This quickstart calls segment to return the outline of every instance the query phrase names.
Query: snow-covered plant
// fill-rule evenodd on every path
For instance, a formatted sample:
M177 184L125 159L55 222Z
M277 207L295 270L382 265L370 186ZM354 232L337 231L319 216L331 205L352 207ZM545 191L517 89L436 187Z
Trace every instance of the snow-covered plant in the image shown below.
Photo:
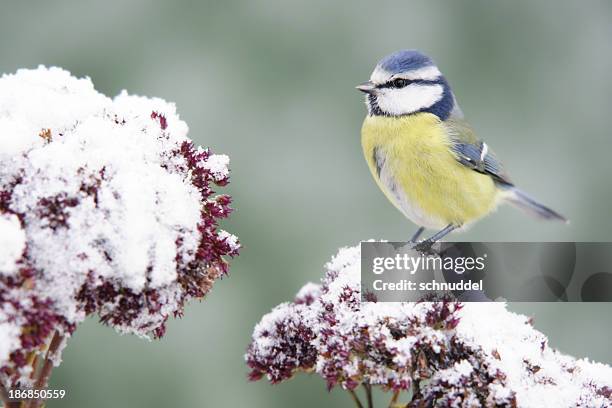
M245 356L252 381L265 377L274 384L289 379L299 372L315 372L325 379L329 389L339 386L348 391L358 407L373 406L372 391L374 386L390 393L391 407L612 407L612 367L566 356L549 347L546 336L533 328L528 317L509 312L503 303L459 303L442 299L436 302L401 303L361 302L360 285L360 248L343 248L326 266L326 272L321 285L310 283L300 290L293 302L281 304L264 316L254 329L253 339ZM362 402L357 393L358 386L364 386L366 402Z
M61 69L40 67L0 77L0 383L4 388L44 386L52 366L59 364L59 356L66 339L87 316L97 314L102 322L121 332L156 338L163 336L169 316L180 316L187 300L204 298L216 280L228 273L227 257L238 254L239 244L236 237L218 228L218 221L230 214L230 196L214 194L213 187L227 185L229 158L195 146L187 136L188 127L178 116L174 105L161 99L129 95L124 91L113 100L97 92L88 78L78 79Z

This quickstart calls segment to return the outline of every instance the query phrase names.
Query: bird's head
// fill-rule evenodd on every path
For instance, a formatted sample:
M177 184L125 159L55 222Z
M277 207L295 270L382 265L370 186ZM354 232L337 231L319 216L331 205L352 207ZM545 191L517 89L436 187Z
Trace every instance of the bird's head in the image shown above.
M417 50L402 50L387 56L379 61L371 75L370 80L356 87L366 94L366 103L369 115L380 116L400 116L412 114L419 112L430 112L444 120L454 111L458 111L450 86L433 61L427 56Z

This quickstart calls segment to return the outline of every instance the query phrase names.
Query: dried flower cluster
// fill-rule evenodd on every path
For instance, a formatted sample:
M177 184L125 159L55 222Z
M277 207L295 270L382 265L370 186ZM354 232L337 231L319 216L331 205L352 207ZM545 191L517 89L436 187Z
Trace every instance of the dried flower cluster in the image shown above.
M171 316L181 315L186 301L206 295L215 280L227 273L226 257L236 255L240 246L236 237L218 228L218 221L230 214L230 196L214 194L213 187L228 184L228 157L196 147L187 136L188 126L178 118L174 105L157 98L152 99L129 95L124 91L113 100L98 93L89 79L78 79L61 69L40 67L0 77L0 373L3 386L27 385L33 375L32 360L50 340L54 333L61 338L67 337L86 316L96 313L103 322L123 333L160 337L164 334L166 320ZM55 344L55 354L50 356L56 363L62 344Z
M447 407L597 407L612 406L612 368L563 355L548 346L546 337L533 328L528 318L507 311L504 303L479 303L461 304L449 301L410 303L360 302L360 247L342 249L326 267L326 273L321 285L309 283L298 294L293 302L279 305L263 318L255 328L252 342L247 351L246 362L251 369L250 378L256 380L266 376L270 382L275 383L288 379L298 372L315 372L324 378L329 388L338 385L352 392L360 385L364 385L369 395L372 385L393 393L391 406L422 407L438 406Z

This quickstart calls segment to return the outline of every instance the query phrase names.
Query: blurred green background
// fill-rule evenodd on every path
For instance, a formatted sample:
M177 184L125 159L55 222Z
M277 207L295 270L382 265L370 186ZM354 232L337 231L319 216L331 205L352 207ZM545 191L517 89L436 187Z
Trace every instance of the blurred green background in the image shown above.
M51 388L67 389L67 399L48 403L49 407L279 407L352 406L342 391L327 392L320 377L303 375L281 386L247 382L243 355L255 323L276 304L291 299L304 282L320 280L324 264L338 248L370 238L407 240L415 228L388 203L372 181L361 154L359 132L365 109L361 95L352 87L367 79L374 64L381 57L400 48L418 48L433 56L451 83L470 122L504 160L517 183L573 220L570 226L536 222L513 209L504 208L454 239L492 241L607 241L612 239L611 131L609 127L612 104L612 3L605 1L408 1L386 2L360 1L145 1L98 1L2 2L0 8L0 72L41 64L62 66L78 76L90 76L99 91L113 96L123 89L176 102L194 140L232 158L232 182L229 189L235 200L236 213L223 227L239 235L245 249L233 264L230 277L219 282L205 302L189 306L183 319L171 322L165 339L150 343L131 336L121 336L91 319L79 328L65 351L63 364L54 373ZM551 344L568 353L611 363L612 304L513 304L511 309L535 316L536 326L550 336Z

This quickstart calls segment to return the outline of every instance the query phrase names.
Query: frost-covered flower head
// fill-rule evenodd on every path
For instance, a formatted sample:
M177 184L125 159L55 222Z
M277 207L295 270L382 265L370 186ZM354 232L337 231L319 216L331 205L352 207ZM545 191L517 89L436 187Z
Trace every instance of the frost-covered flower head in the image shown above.
M226 256L235 256L240 246L236 237L218 228L217 222L230 214L230 196L214 194L213 187L228 184L228 157L195 146L187 136L188 127L178 116L174 105L161 99L128 95L125 90L113 100L97 92L88 78L78 79L61 69L40 67L0 77L0 370L14 381L25 373L28 354L47 341L53 331L68 334L89 314L99 314L100 320L122 332L159 337L163 335L168 317L182 314L184 303L192 298L202 298L216 279L227 273Z
M394 393L393 401L410 401L406 407L487 407L491 406L514 407L575 407L612 406L612 368L562 355L548 346L546 337L531 326L529 318L509 312L503 303L481 303L461 304L449 301L410 303L360 302L360 251L358 246L343 249L327 264L325 276L320 285L309 283L298 294L293 302L279 305L263 318L255 328L252 341L245 356L252 381L265 377L274 384L290 378L298 372L315 372L324 378L329 388L338 385L352 392L361 384L369 391L373 385Z

